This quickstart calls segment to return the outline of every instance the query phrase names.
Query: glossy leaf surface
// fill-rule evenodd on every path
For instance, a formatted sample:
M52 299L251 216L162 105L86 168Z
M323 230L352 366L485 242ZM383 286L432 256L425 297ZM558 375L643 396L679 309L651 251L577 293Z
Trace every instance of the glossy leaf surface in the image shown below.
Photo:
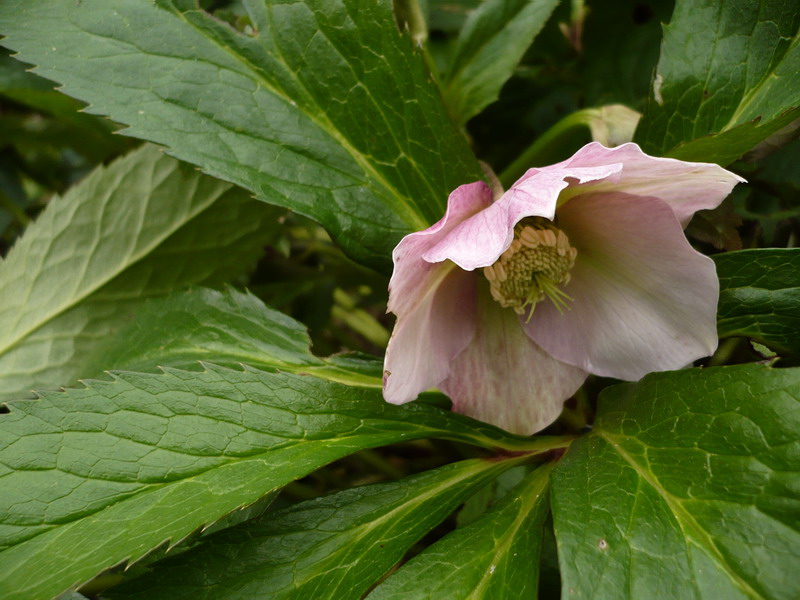
M251 370L236 371L208 365L205 372L169 370L162 374L118 373L112 382L93 381L87 389L50 393L38 400L10 402L8 414L0 414L0 596L6 599L50 598L120 562L135 561L163 543L175 544L189 534L336 459L359 450L395 442L438 436L491 448L534 451L552 446L552 441L519 437L419 402L400 407L385 404L378 390L349 387L311 377Z
M334 0L293 1L250 0L245 4L252 27L242 33L199 9L193 0L159 0L155 2L87 0L54 4L45 0L11 0L0 5L0 29L8 34L2 43L18 52L19 58L37 66L36 72L64 84L63 91L90 103L90 110L130 126L124 133L166 145L169 152L215 176L239 184L266 202L288 207L323 224L351 256L374 265L388 267L391 249L403 234L426 227L441 218L448 194L459 185L482 177L466 141L449 120L439 95L410 41L397 30L390 1Z
M369 600L397 600L409 598L434 600L439 598L481 600L495 600L519 598L535 598L537 593L539 553L543 527L549 508L549 481L552 463L537 469L478 520L450 534L414 558L392 575L368 596Z
M653 95L635 136L645 151L658 155L665 154L680 159L729 164L759 143L800 116L800 89L795 82L800 69L800 15L793 4L776 0L679 0L669 25L665 26L660 60L654 80Z
M621 589L630 598L742 599L747 598L793 599L800 595L800 582L794 575L800 568L800 501L797 494L800 448L800 370L746 365L649 375L639 383L614 386L601 395L598 419L591 433L573 444L554 472L552 503L563 585L576 598L619 598Z
M720 299L718 311L718 328L720 336L742 336L751 338L782 353L800 354L800 249L755 249L721 254L714 256L720 281Z
M265 515L259 522L245 524L209 538L200 546L160 565L152 572L111 593L112 598L195 599L245 600L257 597L306 599L358 600L378 578L400 559L409 547L442 520L470 495L521 459L513 458L500 461L476 459L453 464L393 483L362 486Z

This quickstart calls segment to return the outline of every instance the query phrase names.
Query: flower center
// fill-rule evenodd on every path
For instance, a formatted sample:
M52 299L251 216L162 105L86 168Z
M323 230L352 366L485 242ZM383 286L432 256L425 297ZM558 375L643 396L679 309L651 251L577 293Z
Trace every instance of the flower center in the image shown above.
M518 314L523 315L530 306L528 321L532 316L535 305L547 296L561 313L568 303L572 298L559 288L570 281L570 271L574 265L577 250L570 245L567 235L550 221L541 217L530 217L523 220L515 226L514 239L509 247L494 264L484 268L484 275L489 282L492 298L504 307L511 307Z

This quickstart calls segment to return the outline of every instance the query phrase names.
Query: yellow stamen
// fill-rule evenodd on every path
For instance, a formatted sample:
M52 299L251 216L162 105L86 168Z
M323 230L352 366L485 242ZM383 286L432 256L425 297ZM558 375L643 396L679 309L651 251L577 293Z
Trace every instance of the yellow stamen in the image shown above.
M561 314L573 299L560 288L570 281L570 271L574 265L577 250L570 245L567 235L546 219L540 217L526 218L516 226L514 239L509 247L493 265L484 268L484 274L490 285L490 293L495 301L521 315L528 311L528 322L532 317L535 305L547 297Z

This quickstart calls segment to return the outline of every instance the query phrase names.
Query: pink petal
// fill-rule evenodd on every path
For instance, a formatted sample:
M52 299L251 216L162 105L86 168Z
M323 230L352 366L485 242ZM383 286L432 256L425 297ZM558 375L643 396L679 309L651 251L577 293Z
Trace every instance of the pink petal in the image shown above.
M447 210L443 218L428 229L405 236L396 247L393 252L394 269L389 286L390 295L387 309L400 317L413 310L427 292L427 288L435 287L437 274L441 276L440 265L434 264L441 261L423 259L423 254L445 237L462 222L491 204L493 197L490 189L483 181L460 186L449 195Z
M533 317L526 327L529 336L556 358L595 374L636 381L648 372L681 368L698 358L710 355L717 346L716 321L718 282L713 261L694 250L688 242L671 208L664 201L619 193L591 194L575 197L559 210L559 224L578 251L571 281L563 290L574 299L562 316L546 299L536 306Z
M475 333L476 278L475 274L462 271L453 265L437 265L440 272L435 276L436 285L428 289L411 312L399 317L388 346L384 364L384 377L383 394L386 401L395 404L402 404L413 400L422 392L439 384L449 375L453 358L469 344Z
M445 237L423 255L424 260L437 262L449 259L465 270L472 270L493 264L508 247L513 239L513 228L522 218L536 216L553 220L560 192L570 186L569 178L579 183L586 183L608 178L622 169L620 164L583 167L545 167L541 169L531 169L494 203L485 210L461 222Z
M643 153L637 144L629 143L610 149L594 142L585 146L569 159L550 168L572 169L617 164L623 166L619 174L600 182L588 184L586 191L615 191L661 199L671 207L684 228L697 210L716 208L737 184L745 180L715 164L686 162L669 158L653 157Z
M461 222L447 235L423 254L424 259L431 262L437 262L449 259L465 270L472 270L493 264L512 242L514 226L525 217L538 216L553 220L560 192L569 186L568 178L586 182L604 178L618 171L621 167L614 165L594 168L556 169L551 167L530 170L499 199L486 209Z
M524 333L516 313L502 308L491 299L484 285L479 293L477 328L474 339L452 362L450 376L438 386L451 397L456 411L520 434L532 434L552 423L560 414L564 401L578 389L586 378L584 371L554 359L543 351Z

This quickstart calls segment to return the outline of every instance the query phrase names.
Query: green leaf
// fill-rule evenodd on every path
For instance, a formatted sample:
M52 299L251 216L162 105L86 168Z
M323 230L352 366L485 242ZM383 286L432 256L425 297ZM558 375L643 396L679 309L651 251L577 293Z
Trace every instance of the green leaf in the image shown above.
M662 23L668 22L674 8L674 0L649 0L645 2L621 2L617 0L591 0L591 2L570 2L573 9L582 5L585 10L583 24L571 23L570 32L577 35L582 47L578 72L568 74L570 82L579 77L580 108L620 103L638 111L643 110L658 60L662 34Z
M105 369L141 371L160 366L183 368L200 367L198 361L209 360L220 366L236 367L241 363L262 368L286 368L322 365L322 361L311 354L309 337L303 325L280 312L267 307L256 296L231 289L222 292L201 288L184 291L147 302L137 314L135 321L117 333L111 343L100 347L95 360L96 367L86 375L98 375Z
M488 105L496 100L504 83L510 78L522 57L553 12L560 0L545 0L533 2L529 0L487 0L469 16L459 36L442 86L446 102L458 122L462 125Z
M111 598L194 599L248 599L267 595L271 598L358 600L378 578L400 560L409 547L439 523L470 495L521 459L501 460L473 459L449 465L392 483L359 487L268 514L257 523L248 523L213 536L198 547L155 566L153 571L110 593Z
M85 389L48 393L38 400L9 402L9 414L0 414L0 549L0 596L5 600L47 598L75 587L115 564L135 561L162 544L174 545L195 531L334 460L365 448L414 439L439 437L494 449L535 452L568 444L568 440L517 437L476 421L418 402L399 407L383 402L379 390L346 386L311 377L251 370L239 371L208 365L205 372L170 370L160 374L116 373L112 381L94 381Z
M280 312L266 306L256 296L230 289L223 292L200 288L175 293L171 296L149 300L137 313L134 322L118 331L104 344L100 345L84 365L84 376L99 376L106 370L152 371L165 366L184 369L202 369L201 361L211 361L217 365L237 368L243 363L254 367L310 374L337 382L380 388L382 384L382 360L364 355L341 355L325 359L316 358L310 351L310 340L304 325Z
M666 156L687 161L714 162L724 166L728 165L775 134L779 133L800 117L800 108L791 108L770 121L765 122L759 119L744 123L718 134L714 134L698 138L690 142L684 143L669 151Z
M413 599L472 599L479 600L529 598L537 597L539 555L544 521L548 514L549 505L548 498L549 479L552 465L544 465L532 473L478 521L455 531L414 558L368 595L369 600Z
M789 123L800 116L800 88L797 84L797 76L800 71L800 37L798 33L800 13L794 4L771 0L678 0L670 25L665 26L661 55L654 82L654 93L637 132L637 139L647 152L689 160L713 161L723 165L728 164Z
M447 32L458 32L463 26L470 13L478 7L485 0L427 0L429 29Z
M97 343L122 324L144 299L197 283L216 285L246 271L262 252L263 245L273 234L278 212L250 199L240 189L200 174L152 147L144 147L106 168L99 168L60 198L53 198L0 265L0 399L24 396L32 387L51 387L67 384L82 375L82 361Z
M711 600L749 598L792 599L800 597L800 549L798 479L800 468L800 369L773 369L756 364L700 370L696 369L649 375L639 383L614 386L601 393L598 417L592 432L572 445L553 473L552 508L564 589L574 598L671 598Z
M64 138L65 145L76 147L85 155L97 161L124 150L130 140L109 134L119 127L109 121L77 111L82 108L81 103L56 91L53 83L26 70L26 65L8 56L4 49L0 48L0 95L26 106L56 117L58 121L53 126ZM4 143L8 142L8 133L4 131ZM38 127L42 127L41 116L39 116ZM27 131L29 139L32 132Z
M800 249L756 249L725 253L714 256L720 283L720 297L718 311L718 329L720 337L737 336L749 337L780 352L800 354Z
M390 1L314 0L302 3L282 0L250 0L245 4L254 28L251 34L236 31L198 8L193 0L120 1L86 0L53 4L46 0L10 0L0 4L0 29L8 34L2 43L17 51L20 59L37 65L37 72L63 84L64 92L91 103L90 110L131 126L125 133L163 144L177 157L200 166L206 172L248 188L261 200L293 209L322 223L353 258L375 265L390 266L390 251L404 233L423 228L441 218L448 194L458 185L481 178L480 169L466 142L448 118L440 96L408 39L397 32Z

